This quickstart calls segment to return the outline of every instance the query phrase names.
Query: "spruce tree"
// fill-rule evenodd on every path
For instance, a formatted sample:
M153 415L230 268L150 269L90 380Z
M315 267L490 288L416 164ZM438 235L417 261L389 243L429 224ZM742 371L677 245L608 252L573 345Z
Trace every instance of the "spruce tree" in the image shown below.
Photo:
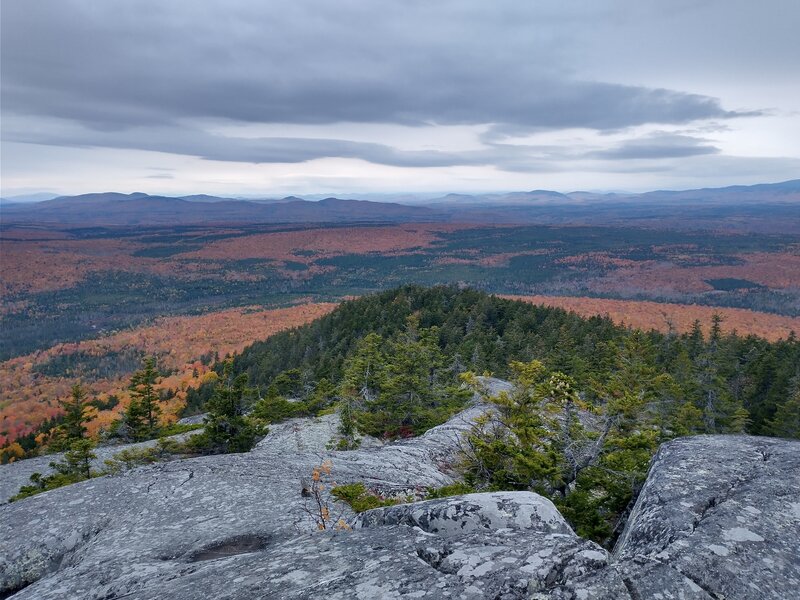
M158 421L161 410L159 403L159 395L155 389L155 385L159 376L155 363L155 357L149 357L144 360L143 367L132 375L131 382L129 388L131 397L130 402L125 414L125 421L131 432L132 437L138 441L151 438L156 435L158 427Z
M351 357L345 363L341 393L345 397L352 402L372 401L376 398L385 380L385 357L383 353L384 339L376 333L371 333L358 341L355 351Z
M85 439L80 439L72 442L69 449L65 454L62 462L53 462L49 464L57 473L69 479L68 483L91 478L91 462L96 456L93 451L95 444L91 440Z
M231 359L227 359L224 364L222 374L215 388L213 395L207 404L208 414L205 419L205 429L203 433L190 439L193 446L203 452L213 454L236 452L247 452L254 446L261 430L244 415L248 402L256 391L248 386L248 378L246 372L234 377Z
M789 388L789 395L786 401L778 406L774 418L768 422L768 430L771 435L788 438L800 438L800 374L791 380Z
M63 421L57 429L54 440L49 446L54 450L62 450L68 447L73 441L83 439L87 434L86 423L94 417L87 402L87 394L79 382L72 386L71 394L68 398L59 400L59 404L64 411Z

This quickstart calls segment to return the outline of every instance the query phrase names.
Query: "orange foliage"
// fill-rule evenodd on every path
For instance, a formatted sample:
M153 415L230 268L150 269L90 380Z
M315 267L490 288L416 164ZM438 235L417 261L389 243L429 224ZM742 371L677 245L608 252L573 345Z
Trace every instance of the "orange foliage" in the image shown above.
M32 431L43 422L61 413L56 398L67 396L76 379L45 376L34 371L35 366L55 356L82 352L99 356L129 348L134 348L159 357L160 367L175 370L175 374L161 380L157 388L174 390L176 395L161 406L167 422L173 421L185 402L187 388L196 386L209 376L208 368L199 362L199 356L216 351L221 357L238 352L255 341L266 338L277 332L304 324L325 315L337 306L332 303L310 303L281 309L239 308L188 317L166 317L157 319L154 324L83 342L63 344L0 363L0 432L0 445ZM95 433L101 428L107 428L128 402L129 375L84 383L90 394L104 400L113 393L122 400L117 407L109 411L100 411L96 419L89 423L90 433Z
M625 265L601 278L592 281L591 288L599 292L612 292L625 289L630 290L643 290L662 293L691 293L711 291L713 287L705 280L729 278L744 279L774 289L800 288L800 254L762 252L736 255L745 263L740 265L707 265L682 267L671 263L651 260L635 262ZM682 259L682 255L673 254L669 258L674 261ZM690 260L696 262L701 258L693 255Z
M455 264L476 265L486 267L507 267L511 258L522 256L535 256L548 255L553 253L554 249L541 249L529 251L508 253L497 253L481 257L467 258L444 255L436 259L434 263L443 265L450 264ZM460 253L476 254L478 250L474 250L460 251Z
M0 294L7 296L71 288L92 273L113 270L174 276L185 280L211 275L219 278L220 263L207 260L234 260L246 258L260 258L278 263L289 261L307 264L310 268L305 271L284 270L281 274L296 279L305 278L332 269L313 264L316 259L343 254L377 252L385 254L413 252L415 248L427 247L440 238L436 234L475 226L446 224L411 224L379 227L315 228L269 233L259 233L213 241L198 250L163 258L132 256L135 252L150 246L133 238L68 239L68 234L53 230L13 229L3 232L0 241ZM257 280L260 276L243 272L227 272L220 277L225 280ZM214 229L214 234L243 233L236 229ZM187 239L199 236L196 231L184 235Z
M321 228L285 232L265 233L214 241L200 250L179 255L182 258L225 259L257 258L270 260L309 263L319 258L347 254L363 254L373 252L388 254L411 251L416 248L427 247L439 239L436 233L466 228L470 225L430 224L408 224L399 226L371 227ZM303 254L314 253L308 257Z
M0 251L2 255L2 286L0 292L4 294L27 292L31 293L66 288L74 285L92 271L123 268L126 263L125 258L138 247L126 241L106 239L100 240L66 240L58 239L50 241L10 239L4 234L0 242Z
M618 323L646 330L652 329L667 332L671 325L677 332L689 332L695 320L699 320L707 333L714 313L723 317L722 330L729 332L735 330L741 335L755 335L771 341L787 338L792 331L800 333L800 318L771 314L744 309L638 301L604 299L581 297L537 296L502 296L506 298L565 309L583 316L607 316Z

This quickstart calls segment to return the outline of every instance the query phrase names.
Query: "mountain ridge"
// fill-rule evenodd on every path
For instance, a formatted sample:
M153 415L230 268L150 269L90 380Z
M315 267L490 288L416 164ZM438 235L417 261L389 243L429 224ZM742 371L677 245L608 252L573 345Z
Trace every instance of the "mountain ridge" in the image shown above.
M452 194L412 203L329 197L313 200L296 197L248 199L199 194L179 196L152 195L144 193L98 192L25 203L2 200L2 216L4 224L41 224L113 226L237 223L455 222L560 224L566 222L601 222L607 224L630 222L650 227L678 226L704 228L728 218L735 220L733 226L740 228L750 222L774 223L776 214L780 215L780 227L785 229L800 228L800 179L776 183L683 190L660 190L636 194L576 192L564 193L547 190L521 191L497 194ZM675 215L674 207L681 207L681 214Z

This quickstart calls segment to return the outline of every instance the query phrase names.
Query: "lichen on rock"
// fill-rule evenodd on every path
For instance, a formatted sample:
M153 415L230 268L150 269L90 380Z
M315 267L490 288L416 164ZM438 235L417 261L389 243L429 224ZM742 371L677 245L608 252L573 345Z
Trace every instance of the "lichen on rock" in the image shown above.
M789 599L800 587L800 442L740 436L702 436L676 440L663 446L653 461L649 476L613 553L577 536L549 500L530 492L480 493L381 508L354 516L344 504L335 506L353 525L352 530L316 532L304 511L299 480L325 459L333 462L332 476L339 483L362 482L385 491L444 486L454 481L448 466L457 458L459 436L486 407L477 405L418 438L349 452L328 451L326 436L336 434L329 419L302 421L275 428L257 448L245 454L211 456L158 464L53 490L0 508L0 597L14 593L15 600L95 599L308 598L552 598L569 600L668 598Z

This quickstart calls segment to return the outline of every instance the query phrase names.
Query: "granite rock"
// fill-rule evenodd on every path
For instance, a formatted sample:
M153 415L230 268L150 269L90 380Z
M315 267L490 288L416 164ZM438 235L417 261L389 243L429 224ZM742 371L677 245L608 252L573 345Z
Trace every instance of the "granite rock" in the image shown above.
M329 498L332 508L351 526L318 531L301 494L301 480L325 459L332 462L331 478L340 484L359 481L387 493L408 494L421 487L451 484L461 435L486 408L478 403L444 424L415 439L347 452L326 450L335 433L335 416L277 425L251 453L197 458L154 465L72 485L0 507L0 596L17 600L77 598L104 599L394 598L553 598L566 600L670 598L737 599L790 598L800 585L800 442L740 436L702 436L676 440L661 447L613 555L575 534L550 501L531 492L482 493L387 507L356 515Z
M662 446L653 461L648 477L614 551L615 560L634 591L642 598L724 598L796 598L800 587L800 442L750 436L698 436L675 440Z
M37 472L43 475L49 475L55 471L50 467L50 462L59 462L64 458L64 453L55 453L21 460L4 465L0 465L0 503L8 502L10 498L19 492L21 486L30 484L30 475ZM93 450L96 457L92 462L92 468L100 472L105 466L105 461L111 459L117 454L125 450L138 450L157 446L158 440L148 440L140 443L104 445L99 446ZM179 434L166 438L177 441L183 441L189 437L202 431L201 429Z

